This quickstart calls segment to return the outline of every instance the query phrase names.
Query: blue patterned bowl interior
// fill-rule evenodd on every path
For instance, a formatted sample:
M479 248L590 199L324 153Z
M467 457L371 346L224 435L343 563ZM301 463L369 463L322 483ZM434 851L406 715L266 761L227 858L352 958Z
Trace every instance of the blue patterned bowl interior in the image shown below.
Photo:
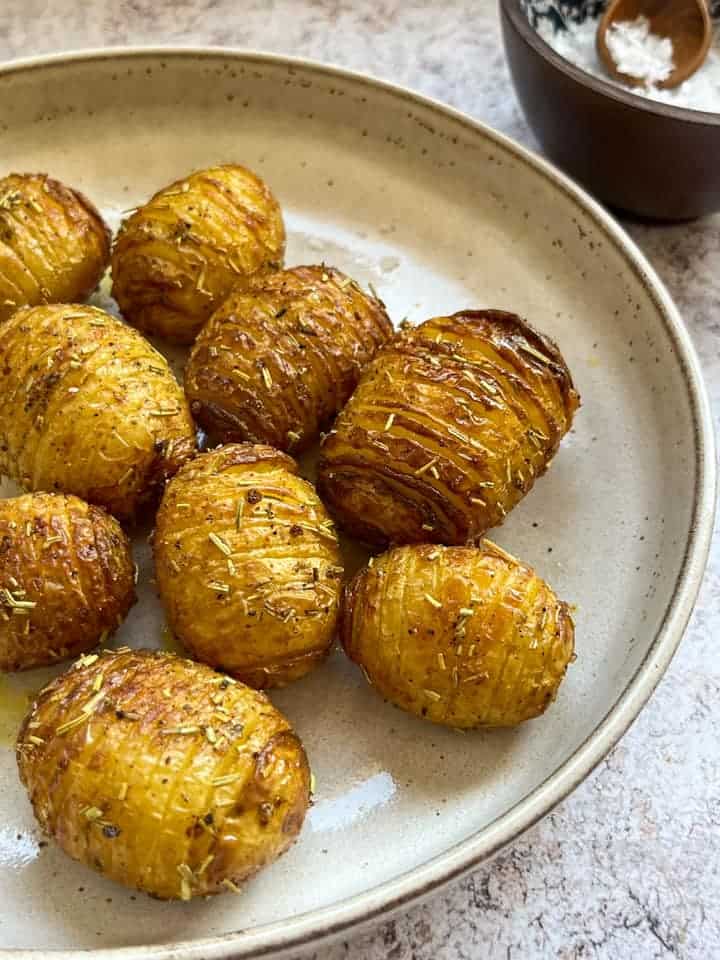
M604 10L607 4L607 0L520 0L520 4L531 25L536 28L541 20L546 20L551 22L555 31L567 29L567 23L582 23L589 18L597 18ZM711 15L716 22L720 22L720 0L711 0L710 5Z

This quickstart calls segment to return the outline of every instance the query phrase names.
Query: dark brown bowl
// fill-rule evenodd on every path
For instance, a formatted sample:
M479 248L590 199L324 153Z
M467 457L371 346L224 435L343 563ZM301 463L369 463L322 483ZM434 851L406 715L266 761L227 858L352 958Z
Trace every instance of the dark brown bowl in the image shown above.
M662 220L684 220L720 210L720 114L692 110L651 101L590 75L555 53L529 22L520 0L500 0L502 31L508 63L520 104L529 124L551 159L608 205L647 218Z

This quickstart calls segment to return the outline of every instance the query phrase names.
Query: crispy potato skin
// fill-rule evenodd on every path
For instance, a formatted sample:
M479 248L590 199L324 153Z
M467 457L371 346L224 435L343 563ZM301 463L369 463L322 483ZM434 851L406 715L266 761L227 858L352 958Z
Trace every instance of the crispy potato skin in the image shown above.
M221 442L248 441L266 443L284 451L300 452L317 439L320 432L349 399L362 370L393 331L383 304L338 270L324 266L301 266L283 271L264 274L250 281L246 290L235 290L213 315L199 335L191 353L185 376L185 388L194 418L211 435Z
M346 587L340 634L347 655L360 666L381 695L402 709L437 723L459 728L511 726L540 715L554 699L574 652L574 627L568 608L533 570L486 540L480 547L443 547L431 545L412 545L396 548L377 558Z
M168 485L157 518L154 549L157 582L170 626L176 637L194 657L219 668L256 688L282 686L304 675L325 657L333 641L340 604L342 569L338 543L330 521L312 486L295 474L296 465L290 457L268 446L229 445L201 455L184 467Z
M0 472L10 475L28 490L66 491L103 507L123 521L133 521L141 507L157 499L165 481L196 450L195 431L185 398L165 359L139 333L97 308L79 305L52 305L20 309L0 327Z
M0 179L0 322L10 316L18 307L46 303L79 301L88 296L98 284L109 261L111 234L96 208L81 194L44 174L11 174Z
M16 748L19 771L41 827L73 858L126 885L164 899L186 899L230 889L282 854L299 834L309 801L310 774L304 750L284 716L271 705L265 695L228 680L204 666L164 653L122 650L84 658L42 690L23 723Z
M229 164L201 170L159 191L123 223L115 242L112 255L113 293L125 318L141 330L180 343L192 343L203 324L237 284L262 270L280 268L284 257L285 233L280 207L264 181L242 166Z
M104 511L73 496L35 493L8 499L0 499L0 670L12 671L47 665L92 649L104 637L114 632L124 619L135 600L134 569L130 545L118 522Z
M321 497L347 533L375 544L429 542L459 545L477 540L486 530L498 524L544 472L569 427L580 400L557 346L514 314L489 310L464 312L429 320L419 326L401 331L376 357L322 445L318 486Z

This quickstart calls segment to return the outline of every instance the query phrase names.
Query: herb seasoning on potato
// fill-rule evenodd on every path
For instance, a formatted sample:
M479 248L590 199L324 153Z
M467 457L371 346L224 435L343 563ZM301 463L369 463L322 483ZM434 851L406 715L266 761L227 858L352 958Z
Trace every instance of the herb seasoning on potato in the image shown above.
M334 637L341 591L342 567L334 528L312 486L296 475L296 465L290 457L265 445L230 445L202 454L185 466L168 485L158 513L154 542L157 583L172 631L191 654L255 687L281 686L306 674L327 655Z
M27 489L70 492L105 508L123 521L132 521L144 504L157 498L165 480L195 451L195 431L186 401L164 357L135 330L97 308L79 305L51 305L20 309L0 326L0 473L5 472Z
M340 637L347 655L358 664L381 695L399 707L434 722L460 728L515 725L542 714L555 697L574 652L574 627L568 608L533 570L487 540L480 547L402 546L385 553L358 574L346 590Z
M335 416L349 398L364 367L393 331L383 304L338 270L323 265L299 267L261 275L231 294L203 328L192 351L185 374L185 387L196 421L220 442L245 441L265 442L277 448L299 452L316 440L322 428Z
M235 286L260 271L281 267L284 255L285 233L280 207L269 188L257 175L239 165L228 164L199 171L159 191L124 222L117 237L112 254L113 294L125 319L140 329L178 343L191 344L205 322Z
M110 232L97 210L83 195L44 174L12 174L0 179L0 322L8 317L19 307L54 302L74 302L85 299L97 286L107 266L110 254Z
M72 496L36 493L0 500L0 670L11 671L47 665L92 649L118 628L135 600L133 561L129 543L117 521L102 510Z
M322 445L318 489L324 501L348 534L378 544L420 542L461 544L477 540L486 530L498 524L544 472L571 424L580 400L558 347L514 314L487 310L462 312L429 320L415 328L406 328L379 352Z
M43 688L26 717L17 740L18 768L41 827L72 857L121 883L164 899L182 899L237 890L243 881L283 853L297 838L309 803L310 774L304 749L283 715L271 705L266 696L200 665L169 654L125 649L82 657L70 670Z

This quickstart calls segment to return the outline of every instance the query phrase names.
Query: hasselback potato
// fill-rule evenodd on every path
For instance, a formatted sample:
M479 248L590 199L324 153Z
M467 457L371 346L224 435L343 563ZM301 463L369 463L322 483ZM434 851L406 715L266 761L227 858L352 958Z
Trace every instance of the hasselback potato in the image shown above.
M580 400L557 346L514 314L485 309L431 319L417 327L404 329L377 355L322 445L318 488L325 503L348 532L371 543L435 542L458 545L475 540L502 520L547 468L571 422Z
M286 236L279 205L268 187L257 175L239 165L227 164L199 171L160 190L124 222L115 241L112 257L113 294L125 318L139 329L181 343L191 343L214 309L227 297L233 287L260 271L282 266Z
M554 699L574 650L574 627L568 608L533 570L487 540L479 547L444 547L436 545L400 546L378 557L355 577L346 590L340 633L345 652L362 667L368 679L386 699L404 709L434 722L460 728L513 725L540 715Z
M238 289L217 309L198 337L186 368L185 387L195 420L219 441L250 441L267 443L277 448L298 452L316 440L321 430L348 400L363 368L392 333L392 326L381 302L360 289L354 281L336 269L323 265L299 267L262 275L250 281L246 289Z
M78 305L52 305L21 309L0 326L0 473L7 473L27 489L73 493L108 510L122 520L132 520L144 503L153 499L165 481L195 449L195 431L184 396L165 359L139 333L99 309Z
M21 306L58 302L73 302L82 300L92 292L102 277L109 259L111 234L97 210L83 195L44 174L11 174L0 179L0 323Z
M342 571L337 540L330 521L312 486L296 475L296 465L290 457L268 446L229 445L201 455L185 466L168 485L157 516L154 550L158 588L174 635L192 655L256 687L281 686L304 675L327 654L334 636L340 599Z
M205 667L170 654L123 650L83 657L74 667L44 688L29 711L17 739L18 768L41 827L73 858L124 884L163 898L185 899L230 890L289 848L300 830L309 800L309 771L303 747L286 720L264 696Z
M91 649L117 629L135 600L133 562L129 542L116 520L103 511L73 496L36 493L0 500L0 670L10 671L46 665Z

